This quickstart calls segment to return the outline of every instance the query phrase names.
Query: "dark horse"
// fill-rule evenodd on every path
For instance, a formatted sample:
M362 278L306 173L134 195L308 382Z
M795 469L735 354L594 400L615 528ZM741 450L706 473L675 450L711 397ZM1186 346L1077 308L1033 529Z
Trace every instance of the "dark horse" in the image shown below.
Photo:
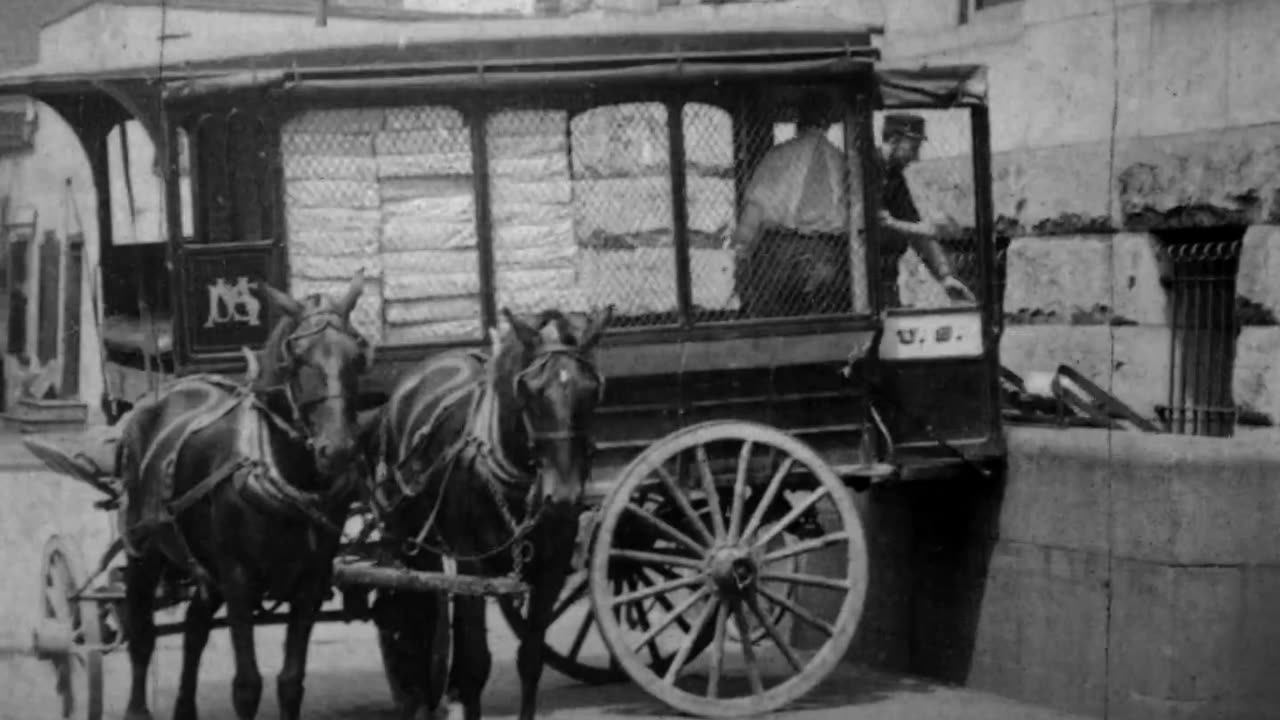
M240 720L256 717L263 687L255 655L254 617L264 597L290 602L284 660L277 682L281 718L299 718L308 645L315 619L330 588L332 565L342 525L359 485L348 466L358 458L355 398L358 377L369 365L370 346L351 326L349 316L363 288L363 275L357 275L343 298L312 295L301 302L265 285L266 298L283 313L262 353L260 369L250 354L250 382L243 385L213 374L180 379L153 400L140 403L122 423L119 466L125 493L124 534L129 554L126 570L126 614L132 682L126 720L149 718L145 680L157 637L153 614L158 583L172 572L188 576L197 584L186 613L183 665L173 717L195 719L198 669L216 611L224 601L236 660L231 699Z
M546 626L569 573L590 465L589 424L604 389L589 356L612 316L612 307L588 317L545 310L532 326L503 310L511 329L501 337L494 333L491 356L458 350L434 356L403 376L384 407L375 452L379 467L371 498L383 519L383 537L393 540L399 560L417 570L440 570L442 556L453 557L462 575L497 576L515 572L530 586L525 608L530 624L518 650L522 720L534 718ZM442 596L380 591L373 610L392 659L390 671L406 719L434 712L445 684L441 668L430 659L444 655L437 642ZM492 665L485 629L485 597L458 595L453 599L453 644L449 689L469 720L480 718L480 698Z

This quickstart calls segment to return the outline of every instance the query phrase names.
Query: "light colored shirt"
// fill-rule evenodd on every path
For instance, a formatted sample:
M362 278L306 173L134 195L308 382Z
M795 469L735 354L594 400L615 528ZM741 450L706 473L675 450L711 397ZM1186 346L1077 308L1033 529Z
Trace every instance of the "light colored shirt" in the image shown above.
M845 202L845 154L831 144L820 131L810 129L770 149L758 165L746 190L744 200L747 205L754 204L760 209L763 226L778 226L804 233L840 233L845 231L848 208Z

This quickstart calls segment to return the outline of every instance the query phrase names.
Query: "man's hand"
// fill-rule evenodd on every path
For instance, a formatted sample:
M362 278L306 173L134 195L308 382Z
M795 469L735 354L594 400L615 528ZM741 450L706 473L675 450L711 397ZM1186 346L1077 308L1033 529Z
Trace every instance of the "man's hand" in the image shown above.
M942 287L952 302L958 302L977 303L976 298L966 285L953 275L947 275L941 282Z

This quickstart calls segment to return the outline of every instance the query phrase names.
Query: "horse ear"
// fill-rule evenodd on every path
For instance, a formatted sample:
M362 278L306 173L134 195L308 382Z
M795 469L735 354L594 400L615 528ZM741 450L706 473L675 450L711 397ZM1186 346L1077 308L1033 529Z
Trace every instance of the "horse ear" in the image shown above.
M303 313L303 308L302 304L292 297L278 290L266 282L262 282L259 286L269 303L285 313L296 319Z
M508 308L502 307L502 313L521 342L527 346L534 346L538 343L539 337L538 331L523 321L515 317Z
M257 381L261 375L261 367L259 359L256 353L246 346L242 346L241 350L247 364L245 375L246 382L251 384Z
M365 279L364 270L362 266L356 273L351 282L348 290L346 294L339 303L338 307L344 317L349 316L363 291Z
M601 312L595 313L589 321L578 344L583 351L591 350L603 336L604 332L611 320L615 309L614 305L610 304Z

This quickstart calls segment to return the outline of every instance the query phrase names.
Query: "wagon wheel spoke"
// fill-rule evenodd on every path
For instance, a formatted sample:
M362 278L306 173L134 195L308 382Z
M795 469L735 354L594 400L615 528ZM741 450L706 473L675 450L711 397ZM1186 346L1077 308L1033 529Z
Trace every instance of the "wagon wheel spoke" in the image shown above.
M760 576L761 580L795 584L847 592L852 588L848 582L824 576L800 573L770 572L763 572Z
M622 549L612 549L610 555L611 557L624 559L642 563L661 565L665 564L695 569L699 569L703 566L700 561L686 556Z
M700 573L695 575L683 576L673 575L676 579L657 585L651 584L647 587L613 597L611 603L614 607L634 603L657 596L661 596L665 599L667 593L704 582L705 574Z
M828 638L835 634L835 628L829 623L820 619L809 611L798 605L789 599L765 587L758 587L758 592L776 606L782 608L810 626L821 632Z
M664 677L664 681L669 684L674 684L677 675L687 661L698 638L704 631L707 625L712 619L715 611L721 603L717 597L705 605L695 624L695 631L686 635L685 639L667 670Z
M753 443L749 439L743 443L739 456L733 492L728 533L728 542L733 543L738 542L743 524L744 503L748 492L747 480Z
M807 511L828 495L830 491L826 486L820 486L802 501L796 504L784 518L776 523L755 541L755 547L762 549L772 540L798 519L800 515ZM761 508L765 507L765 502L757 509L757 513L761 513Z
M781 488L783 479L790 473L791 468L795 461L794 457L788 456L782 463L771 478L760 501L757 505L754 512L742 534L743 537L750 537L758 530L768 508L773 502Z
M626 510L676 542L686 547L700 557L705 555L708 548L692 539L669 524L655 516L647 510L633 503L627 503Z
M680 619L690 608L707 598L711 592L710 588L705 586L694 593L678 606L668 612L662 621L648 628L639 645L653 642L657 635Z
M565 612L573 605L586 596L589 588L588 578L585 573L581 573L574 576L576 581L553 609L548 627L564 615Z
M740 636L744 639L742 643L744 661L747 669L753 693L757 695L763 694L764 690L763 683L753 645L749 640L750 634L747 621L741 603L736 603L732 610L733 617Z
M715 538L708 530L705 524L690 502L685 492L681 489L673 476L663 468L659 466L653 470L658 474L661 481L670 496L686 517L690 524L699 534L705 545L709 546L715 544Z
M841 531L827 534L821 537L796 543L784 549L765 555L762 559L762 564L767 565L791 558L795 556L824 548L842 542L847 542L849 537L846 532Z
M588 633L595 620L593 613L587 612L574 636L573 640L567 654L568 659L576 662L580 655Z
M719 683L723 670L723 662L727 631L727 606L722 603L717 603L718 607L717 612L715 636L712 644L707 692L707 698L716 698L719 693Z
M761 608L758 598L753 595L748 597L747 603L748 608L776 646L781 652L795 671L799 672L803 669L803 665L795 654L789 643L785 640L776 626ZM744 641L744 646L752 643Z
M660 605L668 612L672 612L674 606L666 593L655 596L655 600L656 604ZM691 627L681 614L675 622L683 632L689 632ZM686 587L692 584L705 581L705 574L699 574L694 576L692 582L684 585ZM641 574L646 583L652 584L647 573L642 569Z
M627 607L631 615L631 626L643 630L648 630L650 626L647 615L647 608L633 604ZM659 661L660 653L653 638L646 634L633 650L639 655L639 647L647 647L651 664L655 664ZM635 577L630 577L623 580L623 589L634 590L637 586L638 582Z
M699 444L695 450L699 472L703 487L711 513L712 522L716 540L724 539L727 533L720 504L714 476L705 446Z

